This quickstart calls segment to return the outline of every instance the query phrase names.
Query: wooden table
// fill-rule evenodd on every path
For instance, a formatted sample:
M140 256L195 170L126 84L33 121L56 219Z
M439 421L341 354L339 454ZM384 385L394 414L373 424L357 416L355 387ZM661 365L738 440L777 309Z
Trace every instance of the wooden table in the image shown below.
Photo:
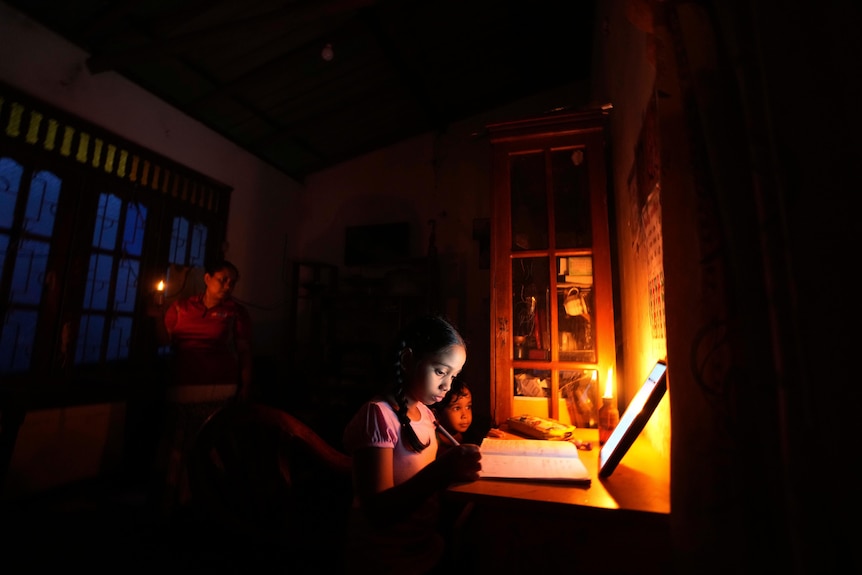
M469 521L464 531L464 549L469 549L469 561L474 572L500 574L530 569L529 573L563 569L567 572L656 574L668 572L670 563L669 521L670 503L669 457L660 455L643 437L638 438L610 477L602 479L598 477L598 435L595 429L577 429L574 435L578 440L592 442L592 451L578 451L592 478L590 486L569 485L540 482L486 479L449 487L446 499L471 506Z

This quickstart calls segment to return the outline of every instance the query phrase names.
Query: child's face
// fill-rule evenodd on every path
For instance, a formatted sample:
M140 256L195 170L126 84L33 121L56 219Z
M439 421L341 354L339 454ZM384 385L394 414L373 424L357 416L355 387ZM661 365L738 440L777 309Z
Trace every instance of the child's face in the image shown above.
M420 361L416 364L410 389L410 393L414 399L427 405L431 405L442 400L446 394L451 388L454 378L459 375L466 361L466 349L460 345L454 345L444 349L430 357Z
M465 394L454 400L443 409L442 419L442 423L450 432L457 433L465 433L472 423L472 396L468 389Z

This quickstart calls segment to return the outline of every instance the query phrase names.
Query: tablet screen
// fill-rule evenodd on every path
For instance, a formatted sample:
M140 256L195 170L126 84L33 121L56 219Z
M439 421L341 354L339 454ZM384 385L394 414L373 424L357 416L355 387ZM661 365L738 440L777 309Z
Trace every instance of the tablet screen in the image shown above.
M660 359L651 371L648 377L630 403L621 417L618 424L600 451L599 458L599 477L606 477L610 475L631 445L640 433L662 397L666 389L666 376L667 364Z

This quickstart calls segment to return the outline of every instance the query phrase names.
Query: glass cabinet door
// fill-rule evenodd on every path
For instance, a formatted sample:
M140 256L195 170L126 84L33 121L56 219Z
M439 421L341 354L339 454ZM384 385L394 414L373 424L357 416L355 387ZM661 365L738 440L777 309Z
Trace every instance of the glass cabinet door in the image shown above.
M558 281L556 285L557 327L557 342L560 361L596 363L594 312L595 308L592 275L592 258L588 254L578 256L557 256ZM584 274L572 273L586 271Z
M513 287L512 318L514 357L520 360L549 360L551 347L550 320L550 307L551 303L548 259L544 257L532 258L525 257L512 259L512 277Z
M552 125L544 118L531 125L529 121L489 126L494 147L494 233L492 253L492 305L496 318L493 334L492 398L497 424L510 416L527 414L548 417L583 427L595 427L602 376L614 362L612 290L604 160L603 124L601 116L573 114L561 119L560 125Z

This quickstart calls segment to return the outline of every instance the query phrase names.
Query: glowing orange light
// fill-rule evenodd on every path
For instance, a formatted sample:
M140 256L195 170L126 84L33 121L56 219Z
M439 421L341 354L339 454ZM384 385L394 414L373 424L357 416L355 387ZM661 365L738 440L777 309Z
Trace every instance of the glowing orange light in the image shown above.
M613 374L613 368L609 366L608 370L603 399L611 399L614 397Z
M165 288L166 286L164 281L160 280L157 285L155 293L153 295L153 300L156 305L159 306L163 305L165 301Z

